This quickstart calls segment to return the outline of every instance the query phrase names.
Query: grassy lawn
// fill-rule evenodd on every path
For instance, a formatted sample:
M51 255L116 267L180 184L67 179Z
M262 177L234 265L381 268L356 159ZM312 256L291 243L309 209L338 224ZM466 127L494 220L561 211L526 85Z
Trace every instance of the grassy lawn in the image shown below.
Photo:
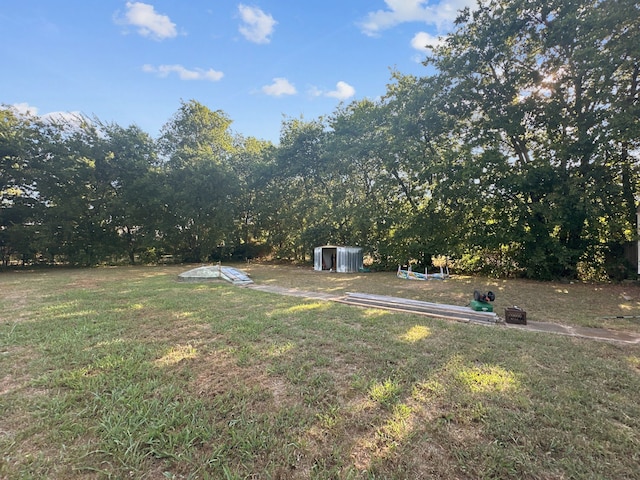
M186 266L0 272L0 479L144 478L257 479L483 479L597 479L640 478L640 351L637 347L494 327L472 325L261 292L220 282L201 284L175 281ZM241 266L259 283L323 292L366 292L465 305L475 289L496 291L496 312L515 304L527 309L527 319L640 332L640 319L607 319L603 317L640 315L640 286L564 284L462 278L425 282L399 281L393 273L345 275L314 272L309 268L253 264Z

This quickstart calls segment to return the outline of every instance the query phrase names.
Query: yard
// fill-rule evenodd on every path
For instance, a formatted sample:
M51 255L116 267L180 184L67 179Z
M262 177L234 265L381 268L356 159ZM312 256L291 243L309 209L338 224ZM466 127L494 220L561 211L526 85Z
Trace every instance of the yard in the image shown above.
M177 275L190 267L165 266L2 272L0 281L0 478L100 479L104 478L355 479L495 479L640 478L640 347L495 327L486 327L257 291L218 281L209 283L177 283ZM458 277L445 281L418 282L397 279L394 273L334 274L286 265L239 264L258 284L329 293L361 292L464 305L471 301L474 289L496 292L496 313L513 304L524 308L530 320L640 332L640 286L550 283Z

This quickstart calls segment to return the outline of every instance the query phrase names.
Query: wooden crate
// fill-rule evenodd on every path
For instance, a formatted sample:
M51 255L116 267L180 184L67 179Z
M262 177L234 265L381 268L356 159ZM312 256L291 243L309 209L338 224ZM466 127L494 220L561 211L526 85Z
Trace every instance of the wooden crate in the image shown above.
M505 322L512 324L520 324L525 325L527 324L526 315L526 311L523 310L517 307L509 307L505 309Z

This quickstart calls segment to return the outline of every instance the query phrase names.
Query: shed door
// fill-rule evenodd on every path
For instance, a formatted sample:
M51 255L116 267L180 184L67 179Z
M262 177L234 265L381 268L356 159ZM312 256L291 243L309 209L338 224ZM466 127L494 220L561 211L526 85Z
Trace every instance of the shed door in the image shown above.
M337 254L337 248L322 248L322 266L323 270L336 270Z

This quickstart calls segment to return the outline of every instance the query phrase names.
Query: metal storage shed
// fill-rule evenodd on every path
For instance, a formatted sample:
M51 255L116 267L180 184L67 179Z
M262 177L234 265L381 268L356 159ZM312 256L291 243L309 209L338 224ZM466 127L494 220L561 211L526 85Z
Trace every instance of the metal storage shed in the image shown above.
M363 270L363 252L361 247L343 246L332 246L322 246L314 248L314 270L319 271L326 270L330 270L342 273L351 273Z

